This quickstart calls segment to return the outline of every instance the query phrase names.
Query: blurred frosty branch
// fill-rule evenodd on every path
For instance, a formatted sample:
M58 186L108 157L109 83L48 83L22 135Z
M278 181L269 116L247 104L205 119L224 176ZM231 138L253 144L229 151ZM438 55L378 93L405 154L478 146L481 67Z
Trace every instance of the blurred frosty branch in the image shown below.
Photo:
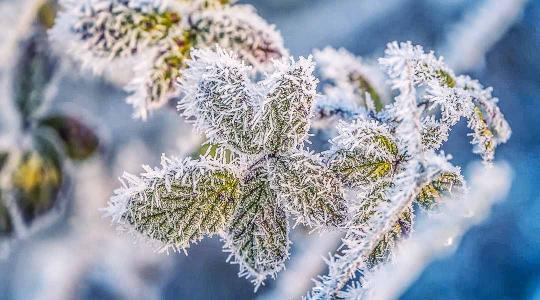
M466 12L462 20L457 24L448 32L445 43L443 52L449 65L457 72L466 72L476 68L484 63L486 53L490 50L495 43L498 42L520 16L529 0L483 0L473 10Z

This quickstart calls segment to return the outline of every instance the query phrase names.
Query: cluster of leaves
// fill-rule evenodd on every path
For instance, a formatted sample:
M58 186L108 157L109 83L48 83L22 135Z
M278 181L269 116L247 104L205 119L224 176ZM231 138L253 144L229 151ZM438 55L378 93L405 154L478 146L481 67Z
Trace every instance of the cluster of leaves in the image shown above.
M140 177L126 174L124 187L116 191L110 202L109 213L119 225L161 242L163 249L183 249L207 235L220 234L233 262L240 264L240 274L252 279L256 286L282 269L289 254L288 219L321 230L335 228L347 231L343 246L329 261L329 274L320 277L308 298L333 300L347 290L347 283L391 259L392 250L399 241L412 233L415 205L428 212L436 209L446 196L467 191L458 167L452 166L444 154L435 152L445 140L448 131L462 116L469 119L474 144L487 162L492 159L494 147L509 137L509 128L488 89L467 77L456 77L439 58L410 43L391 43L380 62L387 70L390 85L399 92L393 101L383 108L374 104L372 99L389 93L375 89L374 79L359 79L363 69L360 62L347 64L349 72L357 75L344 77L332 63L343 64L338 55L346 55L345 61L355 59L343 50L337 51L328 49L318 53L325 76L334 83L318 101L328 103L328 98L333 97L334 112L346 112L347 120L338 122L330 149L317 154L303 148L312 121L328 116L321 113L327 106L317 104L316 79L313 75L314 63L309 59L275 61L270 72L259 82L252 82L253 67L239 61L238 56L220 48L195 50L179 83L184 95L177 107L197 130L205 133L212 145L207 155L195 160L163 159L162 168L150 169ZM341 107L335 90L348 89ZM489 119L477 111L489 111ZM331 61L320 57L334 56Z
M360 114L354 122L338 124L337 136L331 141L330 167L343 176L341 180L358 195L356 200L350 203L351 218L344 241L344 247L329 260L329 273L322 276L308 296L313 299L333 299L347 294L342 292L357 287L360 278L377 266L391 259L392 250L399 240L409 235L413 227L415 203L427 212L436 208L446 196L467 191L458 167L452 166L444 154L435 152L445 141L450 130L462 117L469 118L469 125L473 130L473 142L486 162L491 160L496 145L507 140L511 132L490 94L490 89L484 90L481 85L467 77L456 77L444 64L442 60L431 53L425 53L421 47L405 43L390 43L386 52L386 56L379 61L387 70L391 86L399 92L394 101L379 112ZM489 120L476 113L480 105L491 112ZM352 285L346 286L352 279Z
M149 110L179 97L178 109L208 140L205 154L197 159L163 158L161 168L147 168L141 176L123 175L123 185L110 200L108 212L121 228L159 243L162 249L184 250L204 237L219 234L232 261L240 265L240 275L252 279L257 288L269 276L274 277L289 256L289 219L317 230L337 229L345 231L344 245L329 260L328 274L320 277L308 298L331 299L345 295L347 290L358 286L361 277L382 263L388 262L397 243L412 233L416 206L428 213L436 209L446 196L467 191L461 172L440 149L452 128L462 118L467 119L475 149L487 164L493 159L495 148L510 137L510 129L489 89L467 76L457 76L437 56L409 43L390 43L383 58L379 60L382 70L371 62L366 63L344 50L325 49L314 54L325 84L320 95L316 94L318 81L313 74L315 63L310 59L289 60L280 35L248 6L214 0L180 1L92 0L81 4L64 3L65 10L52 33L58 40L68 36L76 57L93 64L102 59L107 62L136 57L143 62L129 88L136 92L127 100L136 106L138 116L145 118ZM312 124L333 134L328 150L314 154L305 144Z
M263 80L255 83L248 77L252 69L229 53L219 48L216 52L196 49L180 84L186 95L179 103L179 107L196 128L206 133L210 143L221 145L214 152L215 159L205 155L196 161L190 160L164 159L162 169L150 170L140 178L130 175L123 176L128 182L111 200L109 210L114 219L164 243L164 247L185 248L205 235L220 233L233 262L240 264L240 274L252 279L257 286L268 276L273 276L282 269L289 254L289 215L299 223L316 228L341 227L346 223L346 208L341 182L325 164L321 156L303 149L302 145L307 136L313 103L316 97L316 82L312 60L301 58L297 61L276 62L274 67L276 71Z
M179 96L183 91L178 89L175 83L182 75L189 62L191 49L212 47L217 44L226 49L233 51L258 70L265 70L272 66L271 60L286 55L281 36L275 29L258 16L251 6L234 4L227 0L179 0L175 1L103 0L93 0L75 4L68 0L60 2L64 5L64 11L57 20L57 24L52 31L52 37L60 42L69 41L69 50L74 56L97 71L121 59L136 57L138 63L134 68L135 76L126 88L134 93L126 100L135 107L135 116L145 119L149 111L167 104L170 100Z
M58 60L50 55L46 31L54 18L50 16L54 11L54 4L46 2L38 9L26 36L18 40L10 80L10 99L4 99L4 108L13 107L13 115L5 119L1 133L2 141L0 149L0 241L26 234L32 226L59 207L60 194L66 174L65 160L81 161L91 156L98 147L97 135L86 125L74 117L61 113L46 113L47 100L50 96L51 81L58 67ZM13 122L7 125L8 119Z

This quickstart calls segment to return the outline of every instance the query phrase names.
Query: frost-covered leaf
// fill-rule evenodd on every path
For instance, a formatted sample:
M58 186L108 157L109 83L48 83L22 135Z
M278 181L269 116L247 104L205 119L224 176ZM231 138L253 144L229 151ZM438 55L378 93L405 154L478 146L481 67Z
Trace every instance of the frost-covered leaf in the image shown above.
M399 78L405 70L415 86L425 85L435 81L439 83L439 86L455 87L454 75L451 69L446 66L442 57L436 57L433 52L424 52L424 48L418 45L414 45L410 42L401 42L403 43L392 42L387 45L384 58L379 59L379 62L386 68L388 73L391 78Z
M368 184L391 175L399 158L397 145L386 126L372 121L357 120L349 124L343 122L338 125L338 135L331 141L332 147L327 154L327 163L330 169L337 174L345 184L350 187L356 187L364 184Z
M261 129L256 121L256 109L261 101L260 97L252 88L252 84L248 76L249 67L235 59L230 53L218 49L217 52L206 50L197 50L192 52L193 60L188 63L189 67L182 79L181 89L186 95L179 103L178 109L183 110L183 115L192 121L198 130L204 132L212 143L225 144L242 153L253 154L262 151Z
M256 14L252 7L247 5L234 5L223 9L211 10L205 10L192 16L192 25L191 29L194 35L197 47L212 47L217 44L217 45L234 53L258 70L268 70L272 68L272 59L278 59L288 55L283 45L282 37L277 30Z
M226 163L230 163L235 159L235 155L231 151L220 145L216 144L205 143L199 148L198 153L197 153L199 157L206 156L208 156L214 159L220 159Z
M271 187L263 167L251 171L241 188L241 198L237 209L229 225L224 238L226 242L226 251L231 253L232 261L240 265L240 276L245 276L252 279L257 288L269 276L273 276L284 267L284 262L289 256L288 226L287 215L278 203L275 194Z
M368 268L372 268L376 266L381 263L388 261L392 252L399 241L401 239L408 236L411 230L413 221L413 212L410 206L403 211L399 217L397 222L393 225L390 231L386 232L378 242L369 256L368 256L366 261Z
M449 88L446 86L441 86L438 80L433 80L427 84L427 89L426 93L423 97L423 100L429 102L429 109L436 111L435 108L440 109L440 115L439 122L448 127L454 126L459 121L461 117L466 116L472 111L472 98L469 92L460 88Z
M473 112L469 120L468 125L473 131L472 135L473 137L472 144L475 145L475 152L481 154L485 161L490 161L494 159L494 155L496 144L494 140L494 136L487 123L483 113L480 107L475 106Z
M273 73L265 80L259 83L253 83L249 77L250 68L226 51L217 47L216 51L208 50L196 50L192 52L193 60L188 63L189 67L181 82L181 89L185 94L178 106L185 116L193 121L197 129L204 132L212 143L226 144L238 152L246 154L257 154L264 150L270 153L276 153L289 150L304 141L307 135L313 102L316 95L316 79L312 76L313 66L310 60L301 58L298 62L290 64L286 62L275 64L279 70Z
M148 111L163 106L172 98L179 96L184 91L181 89L177 90L176 81L181 78L190 58L190 50L197 48L213 48L217 45L234 53L250 65L254 67L253 71L269 70L273 65L271 60L279 58L286 54L280 35L274 28L264 22L254 11L242 5L232 6L222 6L215 3L192 3L191 6L200 7L189 15L189 26L183 26L169 31L169 37L161 42L153 52L151 60L142 62L136 72L144 75L135 78L127 88L136 92L128 98L128 103L132 103L137 111L135 116L146 118Z
M416 198L416 202L425 209L430 210L439 205L443 198L448 196L452 194L457 191L461 190L464 184L464 180L462 176L458 173L449 171L444 171L439 174L430 182L424 185L421 189L419 193Z
M132 71L135 76L125 88L133 94L126 100L136 108L135 116L143 119L147 118L149 111L161 107L174 98L181 96L182 90L178 90L175 84L186 69L190 51L196 48L212 48L217 45L236 54L256 71L270 71L273 66L272 60L287 56L280 33L256 14L250 5L229 5L235 1L205 0L190 1L182 0L171 1L163 0L144 1L136 0L89 0L84 3L68 0L63 0L64 10L57 19L57 23L51 31L52 39L67 49L62 49L82 61L84 67L89 67L97 73L111 69L110 61L128 63L128 58L139 62Z
M164 41L152 51L150 55L151 59L142 61L140 65L135 68L136 73L140 75L135 77L126 89L134 92L126 101L133 105L136 111L135 116L143 119L147 118L149 111L164 106L173 98L178 96L178 93L176 84L187 65L187 60L190 59L190 52L193 47L193 34L186 30L178 33Z
M421 139L424 152L425 151L432 150L436 150L440 148L445 141L447 141L449 132L451 128L444 123L437 120L434 117L430 116L424 119L422 125Z
M280 202L296 219L299 222L309 226L339 226L343 225L346 219L347 208L343 194L342 184L335 176L322 162L322 158L317 155L303 151L287 156L280 156L270 162L270 175L272 187L276 193Z
M40 125L50 128L55 132L63 143L64 150L68 157L75 160L84 160L93 154L96 150L99 143L98 138L91 128L77 119L68 116L58 115L48 116L40 121Z
M129 224L137 231L148 237L162 242L165 249L170 247L174 249L187 248L191 242L196 242L205 236L217 233L229 222L238 202L239 194L239 181L235 174L223 166L213 162L203 160L195 161L188 159L168 159L163 156L161 169L153 169L147 168L147 172L138 177L128 174L124 175L124 180L128 182L123 188L116 190L108 209L114 220L122 224Z
M343 244L333 256L328 260L328 274L320 276L315 282L315 286L308 295L308 299L339 299L342 290L350 281L355 282L379 263L385 261L389 258L393 248L398 240L408 235L412 226L413 216L410 203L400 208L395 206L391 199L392 194L387 192L390 182L376 184L374 188L358 198L361 202L352 204L351 211L356 220L352 220L348 232L343 240Z
M389 201L388 194L388 190L392 185L391 181L383 180L376 183L369 189L362 196L357 198L362 200L358 203L351 203L351 214L349 227L356 228L365 226L370 218L377 212L375 211L380 203Z
M413 45L409 42L403 43L392 42L388 44L384 58L379 59L380 64L385 68L392 81L393 89L400 90L400 95L396 97L396 101L388 111L390 122L397 122L396 134L403 137L407 136L407 147L406 151L408 155L417 156L423 150L437 149L447 138L449 128L457 123L462 115L468 112L469 102L460 89L454 89L453 72L444 63L443 58L435 56L433 52L425 52L421 46ZM441 118L434 118L431 114L436 114L440 112Z
M63 179L62 167L61 163L60 156L55 147L48 139L41 137L36 137L35 145L35 149L26 151L22 156L11 176L11 179L15 194L16 203L21 212L24 221L28 223L32 222L52 209L58 201L58 195Z
M493 161L495 149L498 145L506 142L510 137L511 133L511 129L504 116L497 105L498 99L492 96L492 88L484 88L478 81L474 80L467 76L459 76L457 79L457 85L470 94L474 106L471 113L467 116L469 120L468 125L473 131L472 135L473 137L472 144L476 145L475 151L481 154L485 161Z
M369 225L370 220L377 217L380 212L380 208L384 207L383 203L389 203L389 190L393 184L391 181L380 181L367 191L364 197L359 197L361 203L356 203L351 206L352 214L349 227L353 229L348 235L347 239L357 239L362 238L355 233L370 230ZM397 221L388 232L383 233L376 243L371 253L366 258L366 262L369 269L388 259L395 245L402 237L406 237L409 233L412 227L412 208L408 206L400 215Z
M279 152L288 150L303 142L307 135L310 125L309 121L312 115L312 109L316 96L316 88L318 80L313 75L314 65L310 58L308 59L301 58L297 61L290 65L282 64L278 65L279 71L274 73L261 84L268 89L264 106L264 126L267 131L268 139L265 144L265 148L270 152Z
M504 118L497 105L497 99L491 95L491 88L485 88L475 80L473 80L467 76L456 76L444 63L442 57L436 57L433 52L426 53L421 46L413 46L410 42L399 44L395 42L390 43L386 52L387 56L379 61L387 68L390 77L398 79L393 83L396 87L406 84L411 84L412 89L419 89L418 106L426 109L421 119L423 148L427 150L438 149L447 138L451 128L463 117L469 119L468 126L474 130L472 134L476 152L482 155L485 162L493 159L496 146L507 141L511 133L510 127ZM403 109L396 109L394 113L399 113ZM439 113L440 117L433 117Z
M65 12L61 13L53 32L53 38L59 40L70 38L74 39L73 44L76 49L70 49L75 52L85 51L96 57L112 58L131 56L159 42L168 36L169 32L180 23L181 15L164 1L112 0L91 0L80 3L69 1L63 1ZM65 28L69 32L62 32Z

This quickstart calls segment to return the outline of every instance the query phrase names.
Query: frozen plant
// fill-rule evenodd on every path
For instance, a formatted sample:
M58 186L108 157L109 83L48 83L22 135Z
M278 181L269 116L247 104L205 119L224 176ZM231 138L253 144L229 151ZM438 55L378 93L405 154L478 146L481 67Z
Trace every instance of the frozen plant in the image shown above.
M461 194L467 191L459 168L451 165L443 153L436 153L446 139L450 130L462 117L467 118L476 152L480 153L487 163L493 159L495 147L509 138L510 129L492 97L490 89L484 89L478 82L467 77L454 75L441 58L435 57L433 53L425 53L421 47L405 43L389 43L385 57L378 61L387 71L392 86L398 93L393 103L377 114L371 114L350 123L343 123L338 126L338 135L333 139L329 155L328 166L337 172L345 186L355 190L349 205L349 224L341 250L328 260L329 273L320 277L307 298L314 299L333 299L337 297L348 298L344 290L361 285L362 276L381 264L391 260L393 249L400 240L409 236L413 228L415 204L428 213L437 209L445 195Z
M162 250L184 250L204 237L219 234L232 261L240 265L240 275L251 278L257 288L268 276L275 277L289 256L289 219L317 230L337 230L345 233L344 244L329 261L329 273L320 277L308 298L333 299L340 296L350 282L359 282L362 274L390 260L395 245L412 233L416 204L427 213L438 209L444 196L464 193L467 189L459 168L450 164L448 155L438 151L452 127L463 117L468 119L476 149L488 165L493 157L495 147L509 138L510 130L489 90L467 77L454 75L441 59L412 43L389 43L384 59L378 60L388 75L389 85L398 92L391 103L381 108L357 105L354 112L336 102L336 107L354 119L339 122L329 150L317 154L306 148L307 133L313 120L320 118L318 101L325 101L327 95L316 95L317 80L313 74L315 63L309 58L276 60L264 78L256 83L251 79L252 67L240 61L237 55L221 48L194 50L178 86L185 93L177 106L184 116L215 145L214 152L199 159L163 158L161 169L145 166L146 172L138 176L124 174L122 187L111 198L107 212L121 229L157 243ZM365 83L351 95L366 100Z
M161 169L149 169L140 178L129 174L124 175L124 187L116 191L108 209L114 220L123 228L133 229L162 243L164 249L183 249L207 235L220 234L233 262L240 265L240 274L252 279L258 287L267 276L273 276L282 269L289 254L289 215L298 222L315 228L340 227L346 222L346 208L340 181L325 165L321 156L303 149L302 145L307 136L313 103L316 97L316 82L312 60L301 58L297 61L274 62L276 71L257 84L248 79L251 68L220 48L215 52L208 50L196 50L180 84L186 95L179 103L179 107L187 118L193 121L196 128L205 132L211 143L220 145L217 158L203 157L198 160L171 158L163 158Z
M135 116L145 119L150 110L163 106L171 99L178 97L184 92L173 83L182 76L189 62L191 49L212 47L217 44L236 53L258 71L263 71L272 66L271 59L279 58L286 55L281 36L275 29L258 16L250 5L237 5L228 0L98 0L80 1L60 0L63 9L50 36L61 45L66 45L68 53L96 72L100 72L123 59L135 58L137 63L133 70L134 76L125 88L132 94L126 101L134 106Z

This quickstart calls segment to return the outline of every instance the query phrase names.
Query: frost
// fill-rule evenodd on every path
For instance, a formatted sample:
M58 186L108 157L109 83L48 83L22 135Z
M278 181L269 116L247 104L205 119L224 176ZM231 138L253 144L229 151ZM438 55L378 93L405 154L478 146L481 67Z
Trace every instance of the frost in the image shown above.
M176 77L179 101L177 108L196 130L207 137L208 151L199 159L164 159L162 168L150 169L140 176L125 175L126 184L111 199L109 213L122 228L161 243L163 249L186 250L189 244L216 233L222 237L229 262L239 265L239 275L252 281L256 290L270 277L275 278L289 258L291 220L317 231L339 230L344 235L343 244L328 260L328 273L319 277L307 297L311 299L330 299L363 295L361 290L369 287L368 275L394 259L395 249L414 234L417 207L430 216L440 214L447 198L465 194L467 186L459 168L449 162L451 157L439 151L453 126L462 118L468 118L476 150L487 162L493 159L495 147L509 138L510 129L490 92L476 81L464 76L457 76L434 54L410 43L390 43L379 62L387 76L387 83L380 83L380 75L343 50L327 49L316 54L324 75L332 79L333 85L325 89L325 95L316 94L318 79L313 75L315 64L311 58L270 57L266 43L256 42L261 48L236 48L224 42L239 33L247 41L254 41L239 29L218 38L210 36L218 45L192 50L181 75ZM316 153L305 146L312 123L333 133L329 150ZM229 25L228 10L243 8L230 8L204 11L201 15L224 14L214 21ZM253 76L259 71L261 58L272 59L267 72ZM397 94L390 102L382 101L392 93L384 91L387 85Z
M276 71L264 80L256 83L252 82L248 75L251 68L240 62L230 53L218 48L215 52L208 50L198 50L193 52L194 59L190 64L180 85L185 94L179 103L178 108L188 120L193 122L197 130L206 134L212 143L225 144L240 153L254 155L262 152L271 153L286 151L302 144L307 136L313 103L315 99L316 80L312 74L313 67L311 60L302 58L297 61L279 62L275 64Z
M188 65L191 49L208 48L218 45L237 54L250 65L254 66L253 72L269 71L273 66L272 60L288 56L280 34L270 25L257 15L254 9L247 5L236 5L220 1L110 0L93 0L82 3L69 0L65 0L60 2L64 8L50 34L52 39L64 49L57 50L67 52L75 59L82 62L83 66L99 74L118 66L124 66L122 59L136 57L137 62L131 71L133 77L126 86L126 90L131 94L127 100L135 109L134 116L145 120L151 111L163 106L180 95L183 91L177 89L176 81L181 78Z

